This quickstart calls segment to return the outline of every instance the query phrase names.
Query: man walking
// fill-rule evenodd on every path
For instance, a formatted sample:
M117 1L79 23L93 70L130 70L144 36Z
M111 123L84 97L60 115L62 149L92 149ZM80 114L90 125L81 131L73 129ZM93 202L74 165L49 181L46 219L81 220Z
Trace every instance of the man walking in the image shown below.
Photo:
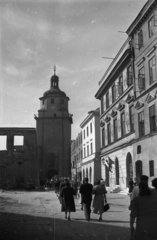
M86 220L89 221L90 219L91 207L92 197L92 193L93 185L89 183L88 182L88 178L85 178L84 181L84 185L83 183L80 187L80 192L82 196L82 198L83 208Z

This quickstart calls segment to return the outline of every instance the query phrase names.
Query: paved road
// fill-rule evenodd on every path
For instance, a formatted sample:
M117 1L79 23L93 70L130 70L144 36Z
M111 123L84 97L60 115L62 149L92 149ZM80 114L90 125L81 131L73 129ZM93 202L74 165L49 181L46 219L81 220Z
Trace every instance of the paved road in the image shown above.
M83 212L80 208L79 200L77 198L75 201L77 211L71 214L71 221L64 220L64 213L61 213L60 208L60 204L56 195L53 191L47 192L30 192L8 191L0 192L0 240L75 240L121 240L129 240L130 233L129 228L129 212L128 208L129 202L129 196L111 193L106 194L110 205L110 210L102 215L104 220L102 222L98 222L98 215L94 214L91 215L91 221L87 222L84 218Z

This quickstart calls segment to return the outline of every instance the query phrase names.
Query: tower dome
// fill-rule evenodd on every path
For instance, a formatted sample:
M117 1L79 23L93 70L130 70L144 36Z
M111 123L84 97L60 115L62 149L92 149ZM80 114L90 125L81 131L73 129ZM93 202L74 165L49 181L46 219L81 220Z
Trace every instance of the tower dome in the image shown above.
M58 94L64 96L66 96L66 94L62 91L59 89L59 78L56 74L56 66L54 66L54 74L55 75L51 76L50 81L50 89L44 93L43 97L47 97L49 95Z

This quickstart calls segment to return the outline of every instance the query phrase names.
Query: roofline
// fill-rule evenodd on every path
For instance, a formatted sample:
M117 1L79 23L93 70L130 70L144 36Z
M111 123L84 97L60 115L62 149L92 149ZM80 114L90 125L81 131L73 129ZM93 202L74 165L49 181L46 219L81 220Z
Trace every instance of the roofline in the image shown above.
M137 25L142 19L145 15L146 14L147 14L149 9L151 9L151 7L157 4L156 0L148 0L143 7L134 20L129 27L126 32L128 35L131 35Z
M131 49L126 49L125 51L114 67L112 69L107 77L98 90L95 95L95 98L98 99L100 98L98 97L102 94L101 93L110 81L112 77L113 78L116 73L124 63L124 59L126 61L127 59L127 63L125 64L128 64L130 58L131 61Z
M111 68L112 68L114 64L116 64L117 61L120 56L120 55L124 49L130 41L130 37L128 37L125 42L124 42L122 46L116 55L114 59L109 66L105 72L105 73L99 82L99 86L105 78L105 76L106 78L108 73L109 75Z
M88 116L84 119L80 125L81 128L83 128L89 121L92 117L96 116L100 116L100 108L95 109L97 110L91 111L89 112Z
M32 128L20 127L0 127L0 130L36 130L36 128Z

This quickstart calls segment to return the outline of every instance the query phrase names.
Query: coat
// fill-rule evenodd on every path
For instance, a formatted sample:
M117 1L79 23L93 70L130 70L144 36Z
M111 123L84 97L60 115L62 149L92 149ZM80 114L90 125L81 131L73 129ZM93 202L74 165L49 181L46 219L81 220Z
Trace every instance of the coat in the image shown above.
M91 204L92 198L92 193L93 185L89 183L85 183L81 185L80 188L80 192L82 196L82 203L89 204Z
M73 196L75 195L75 191L72 187L68 186L66 186L63 188L62 189L60 193L61 198L62 196L61 211L64 212L68 212L66 211L74 212L76 211L75 206L74 198Z

